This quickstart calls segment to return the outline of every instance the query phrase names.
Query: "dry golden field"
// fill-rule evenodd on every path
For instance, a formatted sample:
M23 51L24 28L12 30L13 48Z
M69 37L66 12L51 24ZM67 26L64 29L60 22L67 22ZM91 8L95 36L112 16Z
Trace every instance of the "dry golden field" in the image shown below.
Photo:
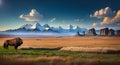
M23 47L38 47L45 48L43 47L47 48L45 47L51 47L49 48L54 47L110 47L120 49L120 37L106 37L100 36L102 37L98 36L88 36L84 37L55 37L41 38L22 38L24 43L20 46ZM13 39L11 38L0 38L0 46L2 46L5 40L9 39Z
M101 50L103 52L108 50L108 51L112 49L116 49L120 50L120 37L112 37L94 36L88 36L84 37L57 37L39 38L22 38L24 43L18 48L28 48L32 47L43 48L49 48L64 47L61 49L66 49L67 47L71 49L76 51L76 49L82 52L78 53L80 52L67 52L63 50L64 51L56 50L49 50L51 49L45 50L40 49L38 50L20 50L22 49L15 51L17 50L13 50L10 46L9 50L4 49L2 46L5 40L9 39L13 39L11 38L0 38L0 64L3 65L114 65L120 65L120 55L119 53L115 54L101 54ZM94 54L84 53L80 53L83 52L95 52ZM96 54L96 52L100 52L100 54Z

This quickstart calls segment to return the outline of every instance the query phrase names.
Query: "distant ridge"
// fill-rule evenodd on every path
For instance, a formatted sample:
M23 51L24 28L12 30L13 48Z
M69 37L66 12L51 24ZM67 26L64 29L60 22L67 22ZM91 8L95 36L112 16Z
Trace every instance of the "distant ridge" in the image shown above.
M58 28L52 27L50 25L46 24L42 25L37 22L38 23L32 24L34 25L30 24L26 24L17 29L9 30L3 31L6 32L49 32L62 33L70 33L79 31L80 32L85 31L85 32L89 31L85 28L80 28L79 26L75 26L77 27L75 28L74 29L72 25L69 25L68 29L65 29L60 26L56 27Z
M3 35L1 36L5 35L10 36L8 35L12 36L10 35L15 36L27 36L25 35L30 36L31 34L34 38L34 36L40 37L38 36L120 36L120 30L117 30L106 28L98 30L94 29L96 28L89 29L89 30L85 28L81 28L78 26L69 25L67 29L64 28L60 26L56 27L51 27L50 25L46 24L42 25L38 23L34 23L36 24L31 25L33 24L27 24L23 25L20 27L16 29L3 31L0 32L0 36Z

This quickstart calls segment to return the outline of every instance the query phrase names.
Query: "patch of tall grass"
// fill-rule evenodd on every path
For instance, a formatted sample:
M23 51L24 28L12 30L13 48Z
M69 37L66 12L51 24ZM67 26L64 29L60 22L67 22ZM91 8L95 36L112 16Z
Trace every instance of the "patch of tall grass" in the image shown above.
M84 53L69 51L62 51L58 49L52 49L54 50L48 49L41 49L37 50L39 49L35 50L30 49L32 50L16 50L12 47L9 47L9 49L4 49L1 45L0 47L0 59L4 59L4 60L9 58L6 57L14 57L11 59L16 58L28 58L41 57L45 57L43 56L48 57L52 57L56 56L54 57L58 56L64 59L65 56L65 58L68 57L72 57L76 62L79 61L85 60L83 61L88 60L88 61L91 60L98 60L99 62L99 59L102 63L102 61L109 62L120 62L120 54L103 54L89 53ZM70 60L71 62L73 61L71 60Z

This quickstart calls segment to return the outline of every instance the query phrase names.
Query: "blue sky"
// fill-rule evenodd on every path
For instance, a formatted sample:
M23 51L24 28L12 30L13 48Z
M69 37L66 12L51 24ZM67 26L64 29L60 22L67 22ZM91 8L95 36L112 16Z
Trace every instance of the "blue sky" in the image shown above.
M120 0L0 0L0 30L4 30L11 29L19 28L21 26L25 24L34 24L35 22L39 22L41 25L48 24L51 26L56 27L60 26L65 27L70 24L76 26L84 27L90 29L88 28L93 28L93 27L97 29L101 28L108 27L116 29L119 29L120 25L120 17L119 13L120 5ZM95 12L99 11L98 12L98 13ZM31 16L30 14L31 12ZM105 13L106 12L108 13Z

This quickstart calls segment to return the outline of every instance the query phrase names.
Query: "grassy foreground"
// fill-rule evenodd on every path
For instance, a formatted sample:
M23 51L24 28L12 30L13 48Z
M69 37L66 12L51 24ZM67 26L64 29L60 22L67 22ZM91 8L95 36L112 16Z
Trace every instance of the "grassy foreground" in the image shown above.
M110 65L119 65L120 63L120 54L97 54L89 53L91 54L85 53L74 52L66 51L61 51L58 49L47 49L31 50L14 50L14 48L13 47L9 47L9 49L8 50L4 49L1 45L0 47L0 61L1 65L16 65L14 64L19 65L107 65L105 64Z

